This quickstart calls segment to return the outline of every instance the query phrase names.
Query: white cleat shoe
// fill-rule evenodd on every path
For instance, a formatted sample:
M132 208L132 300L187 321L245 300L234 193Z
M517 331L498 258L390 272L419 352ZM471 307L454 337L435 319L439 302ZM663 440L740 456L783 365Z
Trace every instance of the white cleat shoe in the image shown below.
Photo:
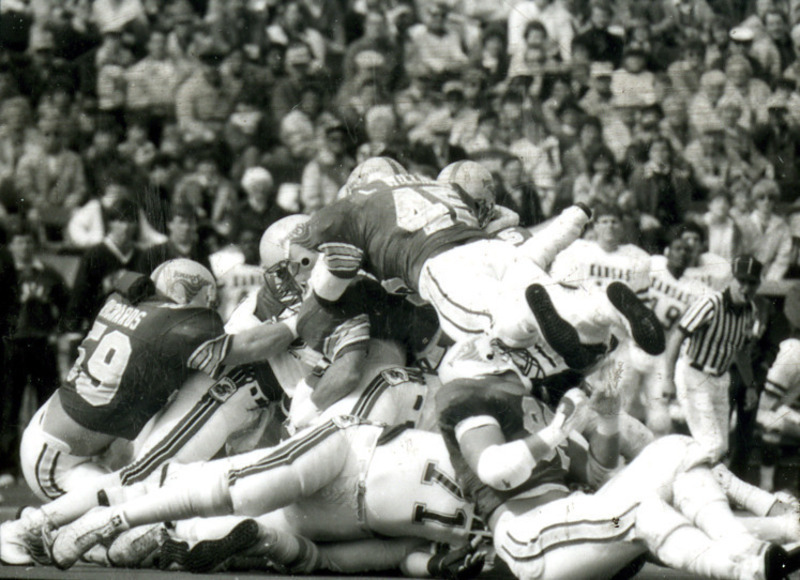
M108 557L112 565L116 567L135 568L140 567L153 553L159 549L166 539L166 530L164 524L156 524L147 526L139 526L121 534L114 540L108 550Z
M96 507L74 522L60 529L56 533L52 548L53 563L59 568L66 569L73 565L92 547L102 542L112 540L121 533L128 530L129 526L122 516L110 507Z
M24 508L18 519L0 524L0 563L7 565L15 565L28 566L36 563L48 565L50 560L43 546L41 534L42 529L47 526L47 520L39 509L32 508Z

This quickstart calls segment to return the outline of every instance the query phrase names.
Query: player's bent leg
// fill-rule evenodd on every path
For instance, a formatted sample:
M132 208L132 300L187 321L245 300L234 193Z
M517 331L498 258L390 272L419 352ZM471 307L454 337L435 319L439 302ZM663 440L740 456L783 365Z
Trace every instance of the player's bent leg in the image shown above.
M774 507L782 502L773 494L750 484L736 477L725 465L720 463L711 468L713 474L731 502L757 516L779 515L772 513ZM788 509L789 512L794 513L794 509Z
M723 377L717 378L706 375L692 368L684 357L680 357L676 363L675 380L678 398L691 434L706 450L712 463L717 463L724 455L728 447L727 411L728 383ZM721 413L725 413L723 419L717 416Z
M494 543L497 553L508 565L513 574L521 580L544 578L551 579L609 578L645 551L644 545L632 541L636 515L636 503L624 507L581 494L574 495L546 504L528 512L518 515L508 512L502 514L493 529Z

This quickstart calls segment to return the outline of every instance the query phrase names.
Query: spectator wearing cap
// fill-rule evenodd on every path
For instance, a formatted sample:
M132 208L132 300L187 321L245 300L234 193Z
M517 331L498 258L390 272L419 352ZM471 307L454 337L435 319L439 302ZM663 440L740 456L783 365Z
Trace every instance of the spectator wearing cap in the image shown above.
M614 67L618 67L621 63L624 41L620 36L608 30L614 16L611 5L607 0L593 0L590 4L590 12L588 28L576 36L574 42L579 43L586 47L593 60L611 62Z
M199 56L202 65L179 87L175 97L175 109L178 125L186 141L210 144L221 138L224 126L229 116L233 112L238 95L235 87L228 86L224 83L220 68L225 56L222 48L213 45L204 49Z
M730 169L730 162L725 152L724 143L725 130L721 122L717 121L716 123L709 122L704 125L702 133L685 149L685 158L690 165L696 182L700 189L699 194L701 199L707 199L711 192L724 188L728 180Z
M767 99L762 103L762 107L767 109L768 116L766 124L755 127L753 134L753 140L757 149L774 168L774 176L780 187L782 199L787 202L792 202L796 199L800 180L800 132L790 126L785 101L779 97Z
M247 168L241 180L241 188L244 193L244 197L238 204L235 214L235 222L234 231L250 230L262 232L275 222L289 214L277 204L275 183L269 171L261 166Z
M286 76L278 81L275 86L271 98L271 109L274 122L279 125L284 117L298 105L303 87L313 80L311 72L312 54L310 48L302 43L293 43L287 47L284 59Z
M704 125L712 119L717 118L717 110L718 104L725 91L725 85L727 81L725 74L718 70L710 70L701 76L700 81L700 91L690 100L688 111L690 128L697 134L701 133Z
M405 146L401 141L400 133L397 129L397 118L391 105L377 105L372 107L367 111L364 122L367 141L358 147L356 155L356 162L361 163L369 158L381 156L391 157L397 159L401 157Z
M606 62L593 62L590 66L590 84L589 89L580 101L581 108L588 114L597 117L602 121L610 115L613 108L613 94L611 90L611 81L613 73L613 67L612 63Z
M120 197L104 213L106 225L106 234L101 242L90 247L81 258L66 313L64 323L66 329L71 332L84 333L89 325L112 290L115 280L126 270L137 271L140 258L140 250L136 247L135 242L139 229L139 208L129 197Z
M725 55L725 60L735 56L745 58L751 66L753 76L766 81L770 80L769 71L763 68L761 62L754 57L752 51L756 34L752 29L744 27L734 27L729 32L730 41L727 46L727 51ZM780 55L776 52L769 57L772 60L778 59Z
M783 278L788 267L792 243L790 230L785 218L776 212L776 205L780 198L780 192L777 184L774 180L762 179L753 188L751 196L754 209L750 215L748 225L753 235L754 245L749 249L753 254L764 266L763 279L768 280L779 280Z
M167 53L167 36L162 30L154 29L150 34L147 43L147 55L126 70L127 89L126 98L126 110L140 114L145 113L153 118L159 128L165 121L174 119L175 115L174 99L178 88L190 72Z
M458 33L450 29L447 22L449 11L449 7L447 3L441 0L434 0L424 5L424 11L423 22L412 26L407 33L407 40L404 46L404 62L407 69L412 69L441 79L457 76L468 64L468 58L462 46L462 40Z
M343 123L336 119L332 119L324 128L324 135L320 150L304 168L302 178L300 198L304 213L310 214L334 201L339 190L345 183L350 173L355 168L355 161L347 152L347 130Z
M753 300L761 281L762 264L752 256L740 255L732 263L733 280L724 291L710 294L694 303L684 314L678 324L678 331L669 335L664 358L667 384L674 385L678 400L684 412L691 435L705 450L711 461L718 461L727 453L730 428L729 388L731 384L730 367L735 363L745 385L747 399L753 408L757 401L757 386L754 382L750 344L754 337L756 310Z
M168 236L166 241L152 246L146 249L139 255L136 270L149 274L159 265L169 260L183 258L195 261L210 269L209 255L199 239L197 217L193 207L187 204L178 204L171 207L169 211L169 218L167 222L167 228Z
M83 203L87 195L87 186L83 163L79 155L65 148L64 136L60 120L54 119L45 119L40 122L39 130L42 137L41 148L31 148L20 160L15 173L15 186L19 196L24 200L23 205L29 210L28 217L42 229L47 239L58 240L63 239L63 229L66 225L72 211Z
M794 59L791 40L789 36L787 17L783 11L774 9L767 12L765 16L765 34L754 41L750 51L751 57L757 61L767 76L766 81L773 83L781 77L783 71Z
M369 11L364 16L364 30L362 36L347 46L345 53L343 67L343 75L344 79L352 78L357 72L356 58L362 51L373 51L383 55L385 69L392 81L396 78L398 70L397 54L398 46L390 36L386 17L381 11Z
M737 27L752 30L754 38L759 38L767 35L766 28L766 15L776 7L774 0L755 0L755 10L743 21Z
M623 55L622 66L613 72L611 84L611 93L616 97L623 97L636 100L638 105L648 105L656 102L655 85L655 75L646 69L647 63L647 56L643 50L635 47L627 47Z

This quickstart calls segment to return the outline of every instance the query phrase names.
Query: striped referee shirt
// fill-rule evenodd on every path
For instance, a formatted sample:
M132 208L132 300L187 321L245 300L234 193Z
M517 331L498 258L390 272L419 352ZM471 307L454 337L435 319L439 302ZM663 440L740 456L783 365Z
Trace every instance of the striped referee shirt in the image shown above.
M725 291L711 294L697 301L686 311L679 324L679 328L689 336L688 345L684 346L682 356L688 356L693 367L708 373L719 376L728 371L736 354L753 335L755 318L753 302L741 305L734 303L727 288Z

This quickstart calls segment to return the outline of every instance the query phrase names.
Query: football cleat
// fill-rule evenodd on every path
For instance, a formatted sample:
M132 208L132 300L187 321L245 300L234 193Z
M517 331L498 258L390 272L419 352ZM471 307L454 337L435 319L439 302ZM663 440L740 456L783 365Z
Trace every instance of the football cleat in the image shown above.
M663 353L666 345L663 328L654 312L645 306L632 290L622 282L612 282L606 289L607 296L612 305L626 318L629 324L632 337L638 346L647 353L654 356Z
M597 357L593 352L582 345L577 330L558 314L546 289L541 284L532 284L525 291L526 300L538 323L542 336L547 342L565 361L568 366L573 369L583 369L594 363Z
M109 507L96 507L74 522L58 530L52 545L52 555L54 564L61 569L67 569L73 565L92 547L102 542L109 542L121 533L128 530L129 526L121 514Z
M173 539L164 529L164 539L158 551L155 561L157 568L164 571L171 570L184 570L187 556L188 558L189 547L187 542Z
M225 536L216 540L204 540L195 545L189 552L184 563L187 570L194 573L206 573L218 568L231 558L252 547L260 541L259 528L258 523L252 519L246 519L239 523Z
M163 524L156 524L147 526L138 526L119 535L112 543L108 550L108 558L112 565L118 567L133 568L140 567L145 560L161 547L165 540L165 528Z
M0 563L7 565L30 565L37 563L48 566L51 562L42 540L41 531L48 526L47 520L39 509L26 507L21 509L17 519L0 523Z
M764 553L764 576L765 580L781 580L787 577L790 572L789 565L790 555L780 546L776 544L769 544Z

